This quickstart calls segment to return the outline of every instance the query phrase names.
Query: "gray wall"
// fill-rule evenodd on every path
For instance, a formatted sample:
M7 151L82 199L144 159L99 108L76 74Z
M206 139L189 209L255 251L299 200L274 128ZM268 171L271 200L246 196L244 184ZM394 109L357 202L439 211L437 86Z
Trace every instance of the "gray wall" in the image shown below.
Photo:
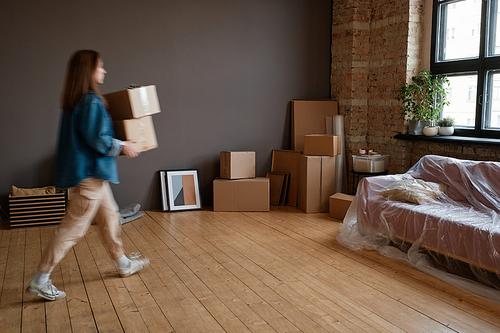
M0 90L0 205L8 213L8 196L11 186L35 187L53 184L53 158L59 122L59 101L67 60L75 50L85 48L95 49L101 53L108 73L100 91L106 93L122 89L132 83L141 85L156 84L162 112L153 117L160 148L143 153L137 159L117 158L121 184L112 186L119 207L132 203L140 203L143 209L160 209L158 169L195 168L199 170L203 205L212 205L212 180L219 174L219 152L223 150L255 150L257 176L264 176L270 167L272 149L290 149L290 126L289 103L291 99L329 98L331 26L332 0L254 0L250 1L226 0L198 0L90 1L80 2L70 1L8 0L2 2L0 14L0 58L2 86Z

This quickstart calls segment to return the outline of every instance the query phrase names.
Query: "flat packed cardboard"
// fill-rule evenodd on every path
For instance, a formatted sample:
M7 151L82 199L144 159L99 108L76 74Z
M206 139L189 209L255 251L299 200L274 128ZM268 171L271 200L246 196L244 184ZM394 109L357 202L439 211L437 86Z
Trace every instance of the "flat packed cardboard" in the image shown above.
M255 178L255 165L256 155L254 151L221 151L220 154L220 178L231 179Z
M157 147L157 141L153 123L151 115L136 119L127 119L113 122L115 137L120 140L126 141L127 140L134 140L138 141L133 145L137 151L141 152L153 149Z
M213 207L214 211L222 212L223 211L270 211L270 183L269 178L263 177L258 177L251 179L239 179L235 180L221 179L215 179L213 182Z
M304 142L304 155L319 156L333 156L340 155L341 151L341 136L337 135L317 134L311 134L309 135L305 135Z
M284 195L286 197L286 191L288 178L288 174L285 173L267 172L266 177L270 179L270 203L273 205L278 205L282 204Z
M285 172L285 177L282 190L282 194L280 200L280 205L286 205L286 203L288 192L290 176L290 174L286 173Z
M292 140L292 149L301 153L304 149L304 136L308 134L327 134L326 123L327 117L332 117L338 114L338 103L333 100L292 100L291 105L291 120L292 126L291 130Z
M289 150L273 150L272 159L271 172L285 173L289 174L288 189L286 193L286 205L293 206L297 206L298 180L298 160L300 153L295 151Z
M121 120L135 118L139 118L161 112L155 84L137 88L123 90L103 95L108 103L107 109L113 120Z
M336 219L343 220L355 196L342 193L336 193L329 197L329 216Z
M329 212L329 198L335 191L335 157L325 156L312 156L300 155L299 160L299 173L298 196L298 208L307 213Z

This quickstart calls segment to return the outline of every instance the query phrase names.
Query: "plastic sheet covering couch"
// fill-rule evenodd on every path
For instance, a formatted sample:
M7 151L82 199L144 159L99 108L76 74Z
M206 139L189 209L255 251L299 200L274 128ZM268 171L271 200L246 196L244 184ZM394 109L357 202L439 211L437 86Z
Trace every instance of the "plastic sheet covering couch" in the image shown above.
M464 160L433 155L427 155L422 158L404 174L368 177L360 181L355 198L340 227L340 234L336 237L340 244L352 250L370 249L377 250L385 256L401 260L413 266L475 295L500 303L500 163Z

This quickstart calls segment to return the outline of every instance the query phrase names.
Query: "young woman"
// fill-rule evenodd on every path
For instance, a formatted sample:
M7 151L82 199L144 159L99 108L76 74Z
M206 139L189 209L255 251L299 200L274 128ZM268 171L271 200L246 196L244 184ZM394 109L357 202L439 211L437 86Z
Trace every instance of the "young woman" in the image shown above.
M68 64L66 80L62 97L62 114L59 139L55 160L55 184L57 188L68 189L70 194L65 216L56 231L54 237L45 250L38 270L28 286L28 291L48 300L64 299L66 293L57 289L49 279L52 271L76 242L85 235L90 225L94 221L110 256L117 264L120 277L126 277L149 265L149 260L138 255L128 258L124 253L121 238L121 223L117 205L111 191L109 182L118 183L118 177L115 157L122 154L130 158L138 157L139 153L134 149L131 141L121 141L114 138L112 121L105 107L105 101L96 86L104 82L106 72L98 52L90 50L80 50L73 54Z

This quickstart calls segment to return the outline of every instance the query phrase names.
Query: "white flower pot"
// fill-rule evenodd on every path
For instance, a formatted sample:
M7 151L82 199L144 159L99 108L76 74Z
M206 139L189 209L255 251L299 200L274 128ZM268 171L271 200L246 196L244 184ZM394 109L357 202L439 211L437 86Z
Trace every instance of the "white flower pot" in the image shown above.
M439 135L444 136L448 136L453 135L454 131L454 127L440 127L439 130Z
M439 128L435 126L428 126L430 127L425 127L423 130L423 134L426 136L436 136L438 133Z

